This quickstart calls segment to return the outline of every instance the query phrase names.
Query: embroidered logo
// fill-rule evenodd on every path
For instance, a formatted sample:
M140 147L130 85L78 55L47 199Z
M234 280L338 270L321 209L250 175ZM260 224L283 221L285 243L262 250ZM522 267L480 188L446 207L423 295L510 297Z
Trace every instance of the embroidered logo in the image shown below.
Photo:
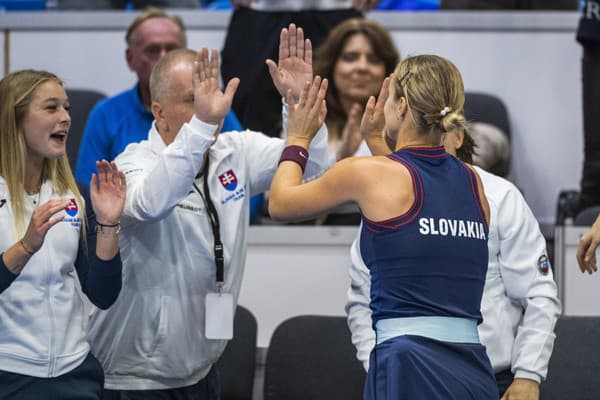
M6 199L1 199L0 202L0 208L2 208L6 203Z
M73 227L78 228L81 226L81 221L79 217L77 217L78 213L78 206L75 199L71 197L69 204L65 207L64 211L65 211L67 215L62 222L66 223L70 223Z
M74 198L72 198L71 197L70 202L64 209L67 214L72 217L76 216L78 212L78 207L76 202Z
M539 257L538 262L538 269L542 275L547 275L549 271L550 267L550 264L548 259L546 255L544 254Z
M233 170L229 170L224 173L220 175L219 174L219 179L224 188L229 191L233 191L236 189L238 181L236 176Z

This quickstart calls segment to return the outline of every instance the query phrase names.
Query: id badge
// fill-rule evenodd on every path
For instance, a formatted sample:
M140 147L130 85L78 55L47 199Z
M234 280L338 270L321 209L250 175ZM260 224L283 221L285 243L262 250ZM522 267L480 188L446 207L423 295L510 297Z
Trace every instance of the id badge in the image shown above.
M206 308L205 313L206 317L205 324L205 335L207 339L224 339L228 340L233 338L234 305L233 296L229 293L219 292L221 293L208 293L206 296Z

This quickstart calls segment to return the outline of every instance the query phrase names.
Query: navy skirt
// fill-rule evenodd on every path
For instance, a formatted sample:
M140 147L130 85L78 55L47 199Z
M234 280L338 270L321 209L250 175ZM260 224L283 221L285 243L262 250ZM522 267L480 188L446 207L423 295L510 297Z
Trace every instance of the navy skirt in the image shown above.
M498 400L498 391L491 365L482 345L444 342L415 335L403 335L385 341L376 346L370 357L370 365L365 387L365 400L494 400Z

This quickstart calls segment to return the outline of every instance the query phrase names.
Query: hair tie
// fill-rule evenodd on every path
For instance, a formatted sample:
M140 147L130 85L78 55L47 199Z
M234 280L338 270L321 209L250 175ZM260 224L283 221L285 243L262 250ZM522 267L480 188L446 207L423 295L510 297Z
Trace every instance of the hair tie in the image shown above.
M447 106L445 107L440 111L440 115L443 117L444 117L452 110Z

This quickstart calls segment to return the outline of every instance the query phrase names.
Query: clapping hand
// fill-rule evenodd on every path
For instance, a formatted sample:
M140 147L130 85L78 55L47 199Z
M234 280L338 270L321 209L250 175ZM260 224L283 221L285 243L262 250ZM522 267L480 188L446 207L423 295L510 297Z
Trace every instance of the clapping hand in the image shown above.
M361 114L362 108L358 103L354 103L351 107L344 127L342 133L340 146L337 152L337 160L352 156L358 149L363 139L360 132L361 118Z
M327 79L322 80L318 75L310 82L306 82L303 89L300 93L299 102L294 105L292 90L288 89L286 100L290 105L289 109L287 129L288 135L288 144L299 144L308 147L312 139L325 120L327 111L326 106L325 97L328 85Z
M104 160L100 162L96 162L98 174L93 173L90 184L90 195L93 209L98 222L105 225L114 225L118 223L124 207L126 192L126 182L124 174L118 170L115 163Z
M195 115L201 121L212 124L219 125L229 111L232 103L233 97L236 91L240 81L238 78L231 79L223 92L219 85L219 57L216 49L212 49L210 59L207 48L202 48L197 54L194 64L193 78L194 102Z
M53 226L64 219L65 215L63 215L52 218L56 213L65 209L70 204L70 200L63 199L59 200L52 200L48 201L36 208L34 210L25 234L21 241L21 243L26 250L30 255L36 252L41 248L48 230Z
M270 59L265 60L274 84L281 96L287 98L287 92L291 89L294 102L297 101L305 83L313 80L312 53L312 46L309 39L304 39L304 34L302 28L297 28L293 23L287 28L283 28L280 35L279 58L279 64Z

